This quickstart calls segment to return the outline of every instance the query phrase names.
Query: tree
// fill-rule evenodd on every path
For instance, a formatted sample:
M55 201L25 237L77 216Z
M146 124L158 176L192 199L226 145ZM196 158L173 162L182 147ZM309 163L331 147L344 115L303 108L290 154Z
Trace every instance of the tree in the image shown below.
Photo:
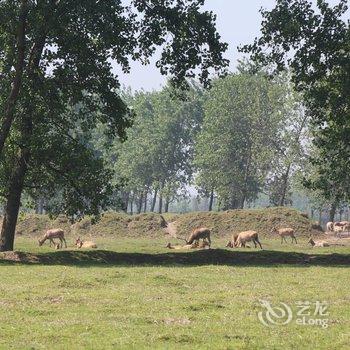
M303 94L305 104L312 119L314 143L319 150L313 160L314 165L318 167L318 176L315 181L309 181L308 185L312 188L323 192L323 196L330 199L334 196L333 191L335 186L342 200L348 201L350 196L350 102L349 98L350 86L350 31L349 22L345 19L348 12L347 0L339 0L338 5L332 7L324 0L317 1L317 10L311 1L303 0L277 0L276 7L272 11L261 10L263 19L261 32L262 36L255 40L254 44L243 47L242 51L251 53L251 58L256 62L263 65L275 65L275 73L290 67L295 88Z
M275 136L278 132L281 119L281 106L283 106L283 91L278 84L268 80L263 73L254 75L245 72L230 75L224 79L215 81L211 89L206 96L205 109L205 116L203 126L197 140L196 148L195 165L198 170L197 183L200 188L208 193L216 193L223 209L243 208L246 202L254 200L263 187L275 149Z
M278 77L285 96L284 102L281 106L282 117L280 127L275 137L275 155L272 161L271 171L268 177L266 188L271 204L275 206L283 206L292 204L292 189L294 174L304 167L306 161L308 148L310 143L309 136L309 116L304 106L301 95L294 91L289 79L289 75L283 74Z
M193 77L196 67L200 68L200 78L206 85L211 68L220 72L228 63L221 55L226 48L215 29L215 18L212 13L199 11L203 0L170 0L166 2L155 0L133 0L130 6L123 6L120 1L108 0L99 2L88 0L80 2L67 0L13 1L6 0L0 2L0 108L1 114L0 147L2 195L6 200L5 212L0 239L0 250L12 250L21 196L24 189L39 186L33 175L39 175L47 189L55 184L64 186L62 192L68 214L96 212L103 206L109 174L103 171L103 161L89 148L90 130L99 123L107 125L107 133L124 137L125 129L131 125L131 119L118 91L118 80L111 70L111 60L115 60L127 73L130 59L147 62L158 46L162 46L162 53L157 65L163 74L170 74L174 83L181 85L186 77Z
M145 199L146 195L153 192L151 211L155 210L156 197L159 196L159 212L162 212L163 208L167 211L171 202L184 190L184 186L189 182L192 176L193 141L203 117L201 97L203 93L202 89L192 83L190 90L182 94L182 99L177 97L178 91L169 85L159 92L147 93L137 93L131 104L136 115L134 127L128 131L128 139L121 147L116 166L116 173L122 175L126 180L126 187L129 192L133 192L139 198Z

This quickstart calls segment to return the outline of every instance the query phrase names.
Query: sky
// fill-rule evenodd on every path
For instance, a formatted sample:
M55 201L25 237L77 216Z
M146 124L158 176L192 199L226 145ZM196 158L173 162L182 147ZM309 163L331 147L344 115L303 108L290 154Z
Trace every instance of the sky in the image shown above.
M270 9L274 8L275 0L207 0L204 9L213 11L217 16L217 29L221 36L223 41L227 42L229 46L226 56L231 62L230 67L232 71L235 68L237 59L242 58L242 54L238 53L237 46L252 43L255 37L259 36L261 23L261 16L259 12L260 8ZM118 74L120 81L123 86L130 87L134 90L159 90L164 83L167 77L162 76L155 67L156 55L149 66L144 66L137 62L131 63L131 74L124 74L116 65L113 70ZM338 2L337 0L329 0L330 5Z
M243 56L236 51L238 45L252 42L255 37L259 34L261 19L259 12L260 7L271 9L275 1L273 0L207 0L204 9L213 11L217 16L217 29L221 36L223 41L227 42L229 46L226 56L231 62L231 68L233 69L238 58ZM167 77L162 76L155 67L156 55L149 66L144 66L137 62L131 64L131 74L124 74L118 67L114 66L122 85L129 86L134 90L138 90L142 88L146 90L160 89Z

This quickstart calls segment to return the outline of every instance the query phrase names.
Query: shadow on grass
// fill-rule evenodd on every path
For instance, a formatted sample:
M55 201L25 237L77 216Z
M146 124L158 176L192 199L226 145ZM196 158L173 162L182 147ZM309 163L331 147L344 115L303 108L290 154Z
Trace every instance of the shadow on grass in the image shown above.
M333 266L350 266L350 254L310 254L293 252L271 251L267 250L246 252L221 249L212 249L189 252L169 252L162 254L134 253L120 253L113 251L100 250L90 251L62 251L34 254L23 252L10 252L0 253L0 265L28 264L37 265L66 265L86 267L93 266L175 266L177 265L186 266L220 265L237 266L261 266L266 267L280 265L289 265L308 266L312 265Z

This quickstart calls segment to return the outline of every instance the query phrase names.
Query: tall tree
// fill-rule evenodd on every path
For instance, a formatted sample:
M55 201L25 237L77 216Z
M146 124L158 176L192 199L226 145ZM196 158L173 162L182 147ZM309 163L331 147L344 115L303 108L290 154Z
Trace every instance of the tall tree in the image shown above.
M210 69L220 71L228 64L221 54L226 48L215 29L215 18L212 13L200 10L203 0L170 0L166 2L155 0L133 0L129 6L123 5L121 1L109 0L99 2L88 0L80 2L69 0L11 1L0 1L0 109L1 113L0 152L4 188L3 195L6 199L5 213L0 239L0 250L12 250L21 195L24 188L38 185L28 183L36 169L46 169L40 173L52 180L66 178L67 189L63 192L71 212L81 212L84 201L89 197L91 204L86 207L96 212L105 192L100 181L108 179L103 175L97 178L101 162L89 148L83 139L96 124L102 123L108 126L108 133L123 137L125 130L131 123L126 107L118 92L119 83L111 68L112 59L122 66L124 72L129 72L129 59L147 62L158 46L162 46L162 53L157 65L162 73L171 75L173 81L181 85L186 77L193 77L196 67L200 68L199 78L207 84ZM81 200L76 200L78 188L85 190ZM100 191L91 192L93 185L97 180Z
M314 2L306 0L277 0L275 8L270 11L262 10L263 19L261 32L262 36L253 43L242 48L243 51L250 53L253 60L264 65L274 65L277 72L290 67L295 88L303 94L305 104L312 118L314 142L319 149L313 161L318 168L319 175L315 181L309 181L309 186L322 191L324 196L329 198L333 197L333 189L337 187L342 200L349 201L350 193L350 62L349 56L350 49L350 23L346 18L349 13L348 0L340 0L336 6L331 6L326 0L319 0L315 6Z
M284 102L281 106L282 117L280 127L275 137L274 147L275 149L275 155L272 160L271 171L268 177L266 186L267 194L269 195L270 203L275 206L283 206L292 204L292 188L294 175L302 169L305 165L308 149L310 145L309 115L303 104L302 97L294 91L288 75L285 74L278 76L285 94Z
M274 152L274 137L277 133L281 118L281 105L283 105L283 94L279 84L271 82L261 73L253 75L244 72L230 75L224 79L215 81L206 98L204 123L197 141L195 163L198 170L197 184L208 193L215 192L223 209L243 208L246 202L254 200L264 184Z
M167 209L172 200L176 198L180 191L189 181L192 175L193 144L195 135L203 118L201 97L203 93L201 88L192 84L191 88L179 99L176 94L180 92L170 86L165 87L162 91L150 93L137 93L131 104L136 115L134 127L128 131L128 139L122 146L118 157L116 173L122 175L127 181L127 189L137 193L154 192L154 197L151 209L155 209L155 197L159 195L159 211L162 211L163 201Z

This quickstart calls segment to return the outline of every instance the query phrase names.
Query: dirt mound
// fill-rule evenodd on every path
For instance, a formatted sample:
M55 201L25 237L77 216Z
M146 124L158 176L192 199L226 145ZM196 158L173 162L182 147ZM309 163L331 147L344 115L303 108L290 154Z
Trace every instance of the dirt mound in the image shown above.
M225 236L235 232L247 230L257 230L262 236L271 235L270 232L273 226L280 227L291 227L295 229L297 235L316 235L322 232L319 227L304 214L296 210L288 208L271 208L267 209L241 210L233 210L222 212L202 212L190 213L179 215L166 215L165 219L161 214L149 213L131 216L123 213L111 212L105 213L97 223L93 224L91 218L87 217L80 221L72 225L66 217L60 216L53 220L46 215L27 214L20 216L17 227L17 235L25 235L38 236L44 234L45 230L52 228L62 228L69 234L76 236L82 235L101 236L117 235L124 236L162 236L167 233L173 236L176 234L181 237L185 237L195 228L202 226L208 226L212 231L214 236ZM172 224L167 227L167 221Z
M44 234L47 229L54 228L62 228L67 234L71 234L75 236L84 235L99 236L117 235L126 236L135 236L144 235L151 236L164 235L164 227L166 227L166 222L162 215L151 213L137 215L131 216L123 213L111 212L106 212L97 223L93 224L90 217L86 217L80 221L73 224L64 216L60 216L52 220L46 215L29 214L23 215L19 218L17 226L16 235L22 235L39 236Z
M297 236L307 236L311 234L316 235L322 233L322 229L311 220L305 214L293 209L277 207L278 208L270 208L246 210L231 210L223 212L201 212L184 214L177 217L176 223L177 233L180 236L186 236L195 228L202 226L210 228L215 236L225 236L229 234L236 233L247 230L257 230L261 236L277 236L271 233L271 229L274 227L280 228L285 227L291 227L295 229Z

